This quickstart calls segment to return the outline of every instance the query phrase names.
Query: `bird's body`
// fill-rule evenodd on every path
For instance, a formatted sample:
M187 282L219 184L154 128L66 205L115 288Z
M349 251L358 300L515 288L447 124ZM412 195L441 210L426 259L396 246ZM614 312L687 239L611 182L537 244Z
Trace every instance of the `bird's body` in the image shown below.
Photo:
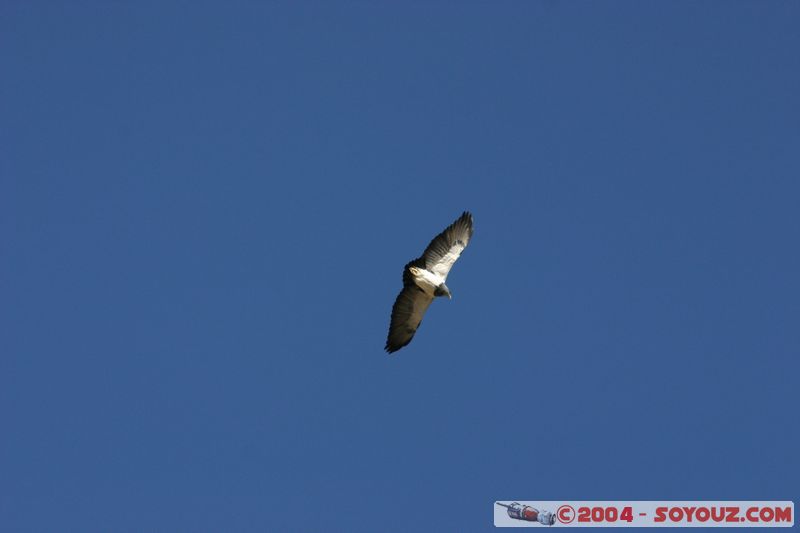
M444 296L451 298L451 294L445 282L452 266L466 247L473 233L472 214L465 212L457 220L431 241L422 256L408 263L404 268L403 277L404 288L398 296L393 307L389 332L385 348L387 352L392 353L407 345L411 340L419 326L426 311L435 297Z
M413 266L409 267L409 271L412 276L413 281L416 286L424 291L428 295L433 297L436 290L444 281L444 278L429 271L423 268Z

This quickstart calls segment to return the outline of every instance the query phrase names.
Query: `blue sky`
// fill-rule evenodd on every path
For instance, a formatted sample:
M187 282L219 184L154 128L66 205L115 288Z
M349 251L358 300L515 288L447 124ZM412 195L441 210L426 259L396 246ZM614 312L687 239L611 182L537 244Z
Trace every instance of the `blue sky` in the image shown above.
M494 500L798 499L800 327L800 54L800 8L796 2L501 2L497 3L7 2L0 4L0 321L0 528L4 531L483 531L491 528ZM466 208L475 215L475 237L447 280L454 299L434 302L413 342L392 358L382 352L392 303L401 286L401 267Z

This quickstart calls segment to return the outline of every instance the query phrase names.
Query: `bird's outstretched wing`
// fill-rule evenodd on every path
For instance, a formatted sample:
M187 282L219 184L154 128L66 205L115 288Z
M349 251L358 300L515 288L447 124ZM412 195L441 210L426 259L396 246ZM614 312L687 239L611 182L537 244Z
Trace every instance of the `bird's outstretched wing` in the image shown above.
M473 233L473 224L472 215L465 211L459 218L433 239L423 253L422 258L425 262L425 268L445 279L453 265L467 245Z
M426 293L412 283L406 284L393 305L388 336L385 348L387 352L392 353L407 345L412 339L421 322L424 314L434 298Z

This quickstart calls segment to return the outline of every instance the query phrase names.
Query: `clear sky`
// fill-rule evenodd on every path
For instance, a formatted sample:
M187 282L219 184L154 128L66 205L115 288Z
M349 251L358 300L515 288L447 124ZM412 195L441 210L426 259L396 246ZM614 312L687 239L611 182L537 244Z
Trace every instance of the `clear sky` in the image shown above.
M792 1L438 2L6 2L0 4L0 530L7 532L272 531L483 531L491 529L494 500L798 499L800 293L800 4ZM392 358L382 351L403 265L464 210L474 213L475 237L447 280L454 299L434 301L414 341Z

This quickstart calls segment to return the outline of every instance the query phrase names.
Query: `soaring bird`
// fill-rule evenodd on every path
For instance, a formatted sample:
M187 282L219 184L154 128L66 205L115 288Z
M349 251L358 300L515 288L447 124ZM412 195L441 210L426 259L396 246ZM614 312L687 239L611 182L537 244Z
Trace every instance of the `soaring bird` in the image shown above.
M421 323L424 314L435 297L445 296L452 298L450 291L445 282L452 267L468 244L473 234L473 222L472 215L465 211L461 216L431 241L421 256L405 265L403 273L403 289L398 296L392 308L390 326L385 348L386 352L393 353L407 345L412 339Z

